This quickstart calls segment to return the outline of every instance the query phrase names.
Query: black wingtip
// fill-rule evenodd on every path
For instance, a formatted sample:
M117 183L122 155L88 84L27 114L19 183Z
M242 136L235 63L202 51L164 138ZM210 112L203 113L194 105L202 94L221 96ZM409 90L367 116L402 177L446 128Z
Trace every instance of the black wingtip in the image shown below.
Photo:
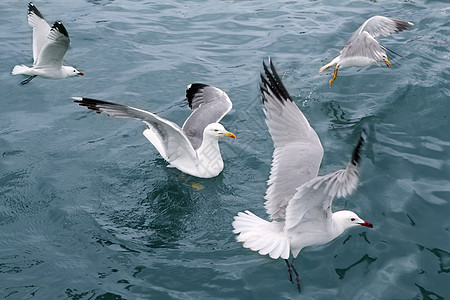
M100 114L102 111L99 105L106 104L110 104L108 105L115 104L106 101L89 98L77 97L72 97L73 100L74 98L74 102L80 104L78 105L86 107L89 109L93 110L98 114Z
M43 15L40 12L32 2L29 2L28 5L28 14L32 14L33 13L39 17L43 19L44 19Z
M380 43L381 48L386 51L390 53L395 56L401 57L403 56L399 54L388 48Z
M59 32L67 37L69 37L68 33L66 29L62 23L60 22L62 21L57 21L53 24L52 29L57 29Z
M357 166L358 165L361 158L361 157L360 153L363 146L367 139L367 133L366 129L363 129L360 135L360 137L356 146L353 151L351 159L351 162L352 164Z
M414 24L410 22L393 18L391 19L395 22L396 26L395 32L400 32L404 30L406 30L413 26Z
M196 94L201 90L210 85L199 83L191 83L193 84L189 84L186 90L186 98L188 101L190 109L191 107L192 109L192 102L195 95Z
M266 65L265 61L263 61L263 65L264 73L261 73L262 86L259 87L262 93L262 101L264 102L268 100L265 97L265 92L272 91L278 100L283 103L288 100L292 101L292 99L280 78L274 66L271 58L269 56L268 61L269 66Z

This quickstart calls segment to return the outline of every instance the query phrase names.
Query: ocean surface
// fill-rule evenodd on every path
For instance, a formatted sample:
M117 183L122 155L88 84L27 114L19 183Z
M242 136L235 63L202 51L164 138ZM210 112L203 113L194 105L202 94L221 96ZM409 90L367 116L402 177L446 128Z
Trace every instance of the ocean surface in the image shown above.
M0 299L450 299L450 2L417 0L309 1L170 0L166 1L108 0L39 1L34 3L50 23L60 19L69 31L72 45L64 61L86 74L82 77L52 80L36 78L23 87L18 83L27 77L9 74L15 64L32 64L31 29L27 23L27 1L0 1ZM363 128L368 129L368 140L362 152L359 187L351 196L334 200L334 210L352 209L376 228L354 228L327 245L303 250L296 261L303 288L301 295L289 281L285 262L260 255L237 244L230 223L239 211L248 210L267 218L263 205L273 146L264 121L259 89L262 62L270 56L289 91L321 139L325 152L320 175L344 168ZM220 140L225 166L223 173L212 179L199 179L170 168L142 134L145 124L133 119L116 119L90 111L72 102L71 96L91 97L125 104L151 111L181 125L191 112L184 97L187 84L196 82L211 84L226 91L235 105L221 123L238 138ZM318 69L337 55L353 32L368 18L375 15L396 17L415 23L410 30L379 40L400 56L391 57L392 67L342 68L331 89L328 84L332 71L319 74Z

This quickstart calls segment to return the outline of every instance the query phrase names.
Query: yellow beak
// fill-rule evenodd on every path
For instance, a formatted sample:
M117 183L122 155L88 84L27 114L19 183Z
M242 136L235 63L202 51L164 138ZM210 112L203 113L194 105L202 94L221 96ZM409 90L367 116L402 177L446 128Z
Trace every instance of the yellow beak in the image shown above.
M223 133L223 136L229 137L234 139L237 137L232 133L227 131L226 133Z

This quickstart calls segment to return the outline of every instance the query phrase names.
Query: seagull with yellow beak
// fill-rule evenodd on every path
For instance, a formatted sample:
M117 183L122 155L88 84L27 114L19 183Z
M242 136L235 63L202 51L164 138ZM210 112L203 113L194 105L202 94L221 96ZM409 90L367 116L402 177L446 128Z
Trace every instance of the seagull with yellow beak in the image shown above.
M203 84L196 83L188 85L186 95L189 105L194 110L186 120L181 128L176 124L153 113L140 109L124 105L88 98L73 97L78 104L100 113L104 112L108 115L119 118L132 118L142 120L147 126L143 133L168 163L183 172L196 177L209 178L219 175L224 166L218 143L218 139L222 136L235 138L234 134L226 130L219 122L232 108L232 103L226 93L215 87Z
M369 65L375 63L379 64L383 62L389 67L391 64L387 57L386 50L394 54L394 52L380 44L378 42L375 38L379 36L387 36L407 29L415 24L410 22L388 17L380 16L374 16L365 21L353 34L347 43L345 47L341 50L340 55L335 58L329 63L320 68L319 73L321 73L331 67L334 67L334 73L329 83L331 86L336 78L340 67L358 66L360 67Z

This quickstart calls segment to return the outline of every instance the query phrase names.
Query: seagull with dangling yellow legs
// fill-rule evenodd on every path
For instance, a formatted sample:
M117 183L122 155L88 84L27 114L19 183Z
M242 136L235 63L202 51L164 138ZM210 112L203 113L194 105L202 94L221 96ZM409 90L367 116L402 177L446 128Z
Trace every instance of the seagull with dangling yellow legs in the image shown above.
M359 66L366 66L375 63L379 64L383 61L389 68L391 64L387 57L386 51L396 54L392 51L380 44L375 38L379 36L387 36L404 30L414 25L412 22L405 21L393 18L381 16L374 16L365 21L353 34L347 43L345 47L341 50L340 55L336 57L329 63L320 68L319 73L321 73L331 67L335 67L333 75L329 83L331 86L336 78L340 67Z

